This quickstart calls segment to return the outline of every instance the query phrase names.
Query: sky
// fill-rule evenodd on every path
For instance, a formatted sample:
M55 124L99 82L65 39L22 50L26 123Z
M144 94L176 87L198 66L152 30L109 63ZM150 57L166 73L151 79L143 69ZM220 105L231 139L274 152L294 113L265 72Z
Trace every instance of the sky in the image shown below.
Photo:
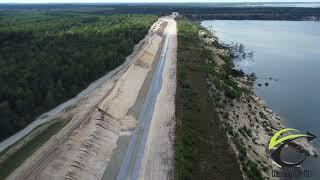
M197 2L195 3L202 2L213 2L211 3L218 2L320 2L320 0L260 0L262 1L256 0L0 0L0 3L110 3L119 2L117 3L124 2L126 3L131 2L135 2L146 3L151 2L149 3L156 2Z

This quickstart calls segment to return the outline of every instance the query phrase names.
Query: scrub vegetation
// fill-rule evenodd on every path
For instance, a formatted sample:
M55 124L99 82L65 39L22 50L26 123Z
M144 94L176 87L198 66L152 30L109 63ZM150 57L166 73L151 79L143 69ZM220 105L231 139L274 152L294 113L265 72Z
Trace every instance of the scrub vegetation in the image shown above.
M216 111L214 103L210 99L207 82L208 68L206 64L206 59L211 58L211 52L203 47L197 32L202 28L198 25L185 19L180 19L178 22L177 78L176 111L176 126L175 159L175 179L241 179L241 172L235 156L232 152L223 128L221 126L219 118Z
M0 131L0 140L6 138L27 125L34 120L37 116L64 101L74 96L87 86L92 82L124 62L126 56L132 52L134 45L146 35L152 23L157 20L157 16L153 15L108 15L68 14L50 14L37 12L37 13L0 14L0 21Z

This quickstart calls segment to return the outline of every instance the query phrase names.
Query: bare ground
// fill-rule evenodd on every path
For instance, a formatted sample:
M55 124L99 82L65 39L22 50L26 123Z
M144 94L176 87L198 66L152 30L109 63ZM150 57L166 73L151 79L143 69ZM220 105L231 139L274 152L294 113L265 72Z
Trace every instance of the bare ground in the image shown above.
M157 180L173 179L173 155L174 153L173 149L175 120L175 106L176 76L176 63L177 37L176 22L171 19L167 19L168 23L165 34L169 37L169 45L164 67L162 78L162 87L156 101L155 107L145 148L138 180L139 179L143 179L150 180L150 179Z

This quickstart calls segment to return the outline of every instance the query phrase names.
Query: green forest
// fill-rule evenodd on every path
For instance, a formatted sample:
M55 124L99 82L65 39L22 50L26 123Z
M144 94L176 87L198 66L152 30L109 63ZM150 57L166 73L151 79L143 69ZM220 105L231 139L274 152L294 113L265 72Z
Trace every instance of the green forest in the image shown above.
M0 14L0 140L6 138L27 125L42 113L74 96L87 86L92 82L124 62L125 58L132 52L134 45L140 41L147 33L152 23L156 21L157 16L153 15L98 15L70 14L22 13L17 15L9 14Z

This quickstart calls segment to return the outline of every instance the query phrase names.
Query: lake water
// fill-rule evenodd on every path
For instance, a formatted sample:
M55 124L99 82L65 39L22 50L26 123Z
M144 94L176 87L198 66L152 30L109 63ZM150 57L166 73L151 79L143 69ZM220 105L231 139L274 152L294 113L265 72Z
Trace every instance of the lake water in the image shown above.
M255 84L255 91L275 112L281 116L286 127L291 127L299 130L303 132L309 131L318 137L314 142L319 150L320 130L320 33L320 22L304 21L237 21L219 20L215 21L209 20L200 23L205 27L214 31L220 41L229 44L243 43L245 52L253 52L254 57L235 61L236 66L247 73L254 72L258 78ZM311 178L304 179L320 179L320 157L316 159L308 159L302 164L304 169L311 170L313 174ZM264 85L268 82L268 86Z

